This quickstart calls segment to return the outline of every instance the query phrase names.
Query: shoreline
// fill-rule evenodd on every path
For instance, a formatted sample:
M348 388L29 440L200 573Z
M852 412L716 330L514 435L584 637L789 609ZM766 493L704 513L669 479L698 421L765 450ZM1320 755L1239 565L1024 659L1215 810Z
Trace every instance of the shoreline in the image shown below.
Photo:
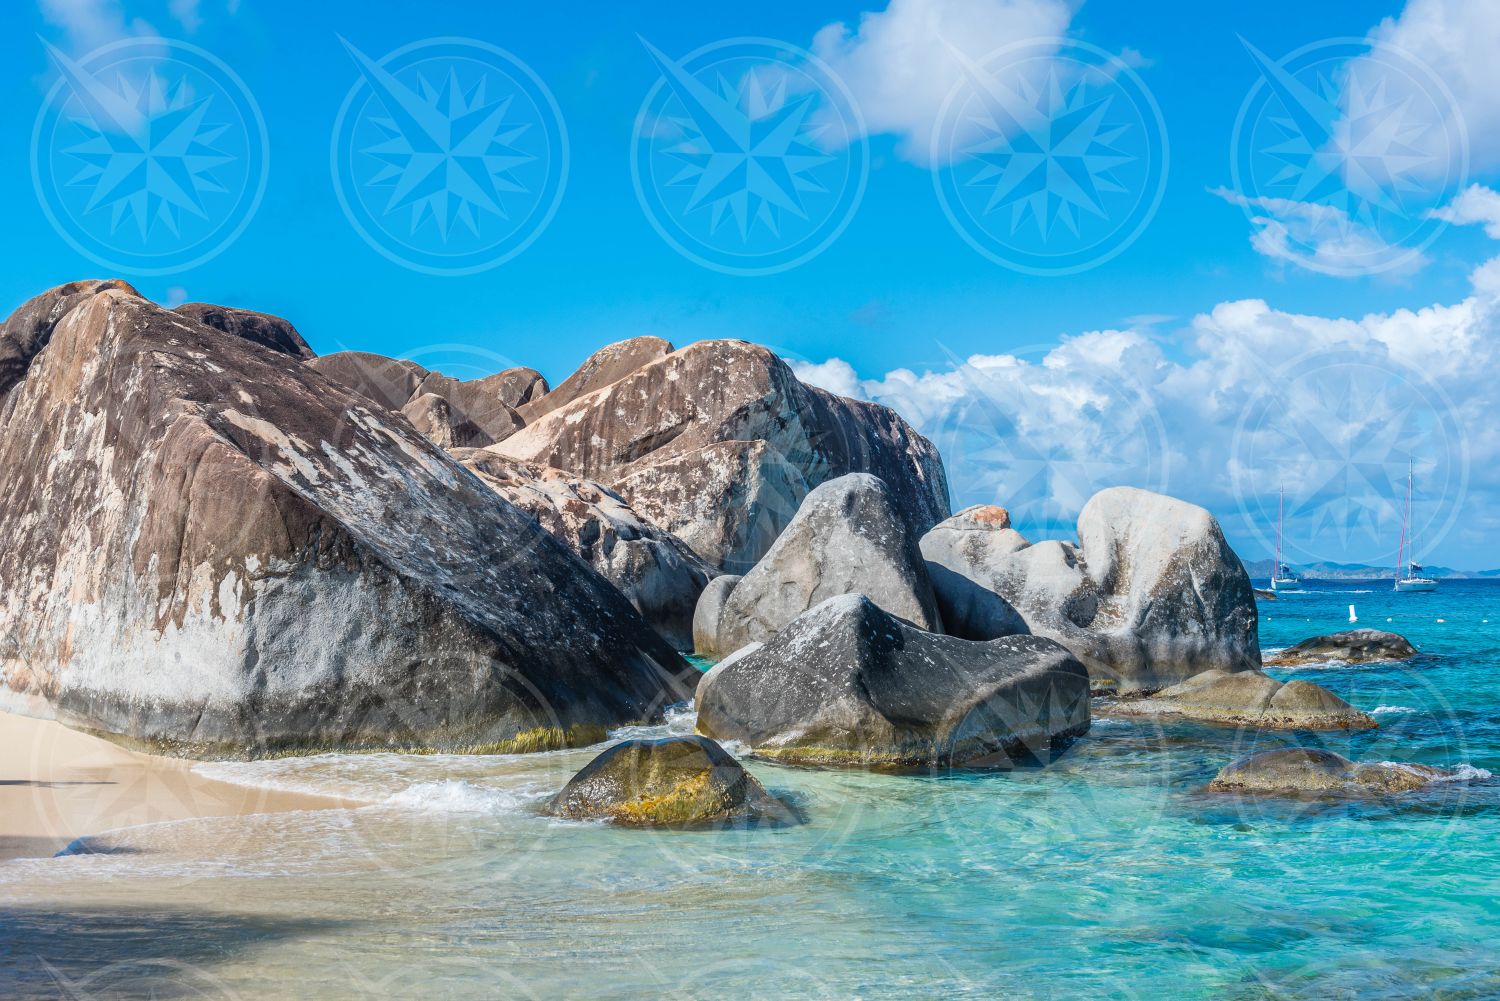
M119 829L180 820L359 807L365 803L336 797L246 786L205 777L192 771L197 761L156 756L133 751L51 721L0 711L0 863L19 858L50 858L77 841Z

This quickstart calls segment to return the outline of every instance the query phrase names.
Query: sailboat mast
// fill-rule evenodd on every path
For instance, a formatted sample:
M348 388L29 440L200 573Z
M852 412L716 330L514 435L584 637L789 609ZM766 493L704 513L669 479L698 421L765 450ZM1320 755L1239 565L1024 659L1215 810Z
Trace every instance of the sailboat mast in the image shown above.
M1272 577L1273 581L1279 576L1281 564L1280 555L1284 506L1284 488L1279 491L1278 508L1278 518L1274 561Z
M1411 480L1411 464L1409 459L1408 489L1402 518L1400 540L1398 544L1398 560L1396 568L1395 578L1398 587L1403 574L1404 564L1406 535L1409 515Z
M1415 562L1415 547L1414 532L1411 528L1410 519L1410 512L1413 484L1413 461L1409 456L1408 485L1406 503L1406 513L1404 521L1406 534L1410 536L1410 546L1406 555L1408 562Z

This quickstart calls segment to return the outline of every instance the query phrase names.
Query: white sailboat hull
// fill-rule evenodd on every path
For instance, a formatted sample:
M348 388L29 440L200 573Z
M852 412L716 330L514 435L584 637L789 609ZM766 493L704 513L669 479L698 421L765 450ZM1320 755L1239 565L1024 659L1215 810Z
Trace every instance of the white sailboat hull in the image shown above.
M1273 578L1271 582L1271 590L1279 592L1298 591L1302 590L1302 582L1298 579L1277 579Z
M1418 578L1398 579L1395 584L1396 592L1428 592L1435 591L1438 586L1438 582L1432 579Z

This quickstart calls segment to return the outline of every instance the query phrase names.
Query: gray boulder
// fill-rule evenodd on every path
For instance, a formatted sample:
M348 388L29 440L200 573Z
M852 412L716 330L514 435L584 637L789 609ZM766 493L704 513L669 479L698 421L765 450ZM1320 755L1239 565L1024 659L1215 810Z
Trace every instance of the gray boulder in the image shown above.
M1010 526L1009 514L1004 508L978 504L962 510L923 535L919 544L935 594L944 627L952 635L973 640L986 640L1030 631L1019 613L996 591L998 586L990 577L992 568L1031 544Z
M1109 712L1133 715L1169 715L1210 722L1267 729L1348 730L1376 728L1375 721L1323 687L1303 680L1282 683L1258 671L1226 672L1213 669L1145 699L1120 702Z
M120 283L88 283L56 289L25 305L0 330L0 355L11 374L0 409L0 688L79 727L170 753L200 756L252 755L322 748L422 748L512 752L596 741L610 727L649 717L689 694L698 676L606 580L397 416L286 354L157 307Z
M719 740L740 740L761 756L788 763L895 770L958 767L1000 767L1048 758L1069 739L1087 731L1090 718L1088 673L1060 644L1033 636L1012 636L982 643L926 632L880 609L864 595L843 595L816 606L763 645L736 652L702 677L697 696L699 732Z
M1459 780L1463 777L1458 772L1422 765L1390 762L1356 763L1337 754L1320 749L1282 748L1244 756L1222 769L1209 786L1210 791L1283 794L1338 794L1356 796L1383 795L1413 791L1435 783Z
M471 447L492 444L494 440L471 421L456 414L447 399L432 393L425 393L416 397L401 408L401 412L411 423L414 428L442 448Z
M722 827L766 822L785 823L795 820L794 812L774 797L716 742L700 736L628 740L606 749L572 778L542 810L546 815L576 820L602 820L631 827Z
M1417 649L1403 637L1393 632L1370 629L1358 629L1310 638L1265 659L1266 666L1296 666L1310 663L1337 662L1354 664L1408 659L1418 654Z
M1125 694L1156 691L1206 671L1254 671L1260 667L1256 605L1248 576L1210 513L1195 505L1139 489L1122 487L1100 491L1085 505L1078 519L1079 544L1052 541L1023 546L1024 539L992 520L934 534L927 544L931 561L1000 598L1004 606L960 589L949 575L942 575L945 591L953 598L961 632L975 636L1007 627L1007 607L1015 611L1030 632L1063 643L1088 666L1097 687Z
M676 649L691 650L694 610L709 577L709 568L682 542L638 515L619 495L603 486L556 469L516 462L479 449L454 449L451 454L499 496L534 517L545 530L567 546L619 589L643 617Z
M798 513L767 553L730 592L720 615L716 650L729 653L750 642L765 641L809 609L837 595L862 594L888 612L931 632L940 628L940 620L922 557L898 510L896 500L884 482L870 474L850 474L822 484L807 495Z
M568 470L616 489L635 510L685 541L718 572L744 573L765 554L813 486L852 472L869 472L886 481L914 539L949 514L946 478L936 449L885 406L838 397L800 382L783 361L765 348L740 341L702 341L677 350L657 339L637 339L603 349L557 390L521 411L528 426L491 447L500 455Z
M734 588L743 578L738 575L721 575L709 581L700 595L694 613L692 626L694 651L699 654L712 655L720 652L718 648L718 631L724 608L730 594Z

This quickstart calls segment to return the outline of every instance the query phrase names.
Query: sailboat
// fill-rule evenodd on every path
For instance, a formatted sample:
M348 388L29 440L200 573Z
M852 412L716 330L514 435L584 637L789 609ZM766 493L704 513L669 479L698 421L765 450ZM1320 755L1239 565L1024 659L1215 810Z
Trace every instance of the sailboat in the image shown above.
M1279 492L1278 515L1275 556L1271 578L1271 590L1277 592L1300 591L1302 586L1302 580L1280 557L1284 510L1284 490Z
M1424 576L1424 568L1411 559L1415 552L1415 543L1414 538L1409 547L1407 536L1410 519L1413 474L1411 461L1409 458L1408 480L1405 509L1403 515L1401 538L1398 547L1398 561L1394 586L1395 592L1434 592L1438 586L1438 580Z

